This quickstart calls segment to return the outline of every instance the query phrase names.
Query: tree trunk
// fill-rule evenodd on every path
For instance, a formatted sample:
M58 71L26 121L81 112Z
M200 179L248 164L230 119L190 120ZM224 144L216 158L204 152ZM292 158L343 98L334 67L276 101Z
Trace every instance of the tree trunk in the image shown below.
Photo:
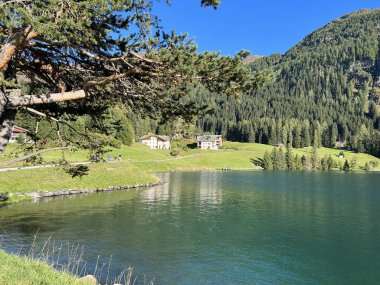
M0 156L2 155L5 149L9 142L12 132L12 130L15 118L17 112L16 109L5 109L2 114L0 118L0 124L1 128L0 133Z
M7 43L4 44L0 49L0 71L4 72L7 68L12 58L17 52L17 50L27 42L36 37L37 35L31 27L26 27L25 29L17 32L10 37Z
M5 95L1 90L0 88L0 118L1 118L5 109L6 105L7 99Z
M19 90L15 93L6 94L4 86L0 86L0 152L0 156L2 155L8 143L11 136L12 130L13 125L16 113L16 109L9 109L8 105L11 98L15 98L20 95ZM16 54L20 47L30 40L37 36L31 27L26 27L25 29L17 32L11 36L7 42L0 47L0 80L5 80L4 75L12 59Z
M16 116L17 110L13 108L9 108L9 100L17 100L21 94L21 90L17 89L6 93L0 91L0 128L1 126L0 133L0 156L2 155L5 149L8 144L11 137L15 118Z

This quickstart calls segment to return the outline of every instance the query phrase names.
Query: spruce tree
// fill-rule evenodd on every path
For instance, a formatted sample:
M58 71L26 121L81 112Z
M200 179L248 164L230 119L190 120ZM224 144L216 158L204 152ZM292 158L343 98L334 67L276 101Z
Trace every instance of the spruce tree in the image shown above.
M286 170L287 168L285 153L283 151L281 147L277 153L278 160L277 161L277 169L280 170Z
M296 160L294 156L292 151L291 142L289 142L287 148L286 155L285 153L286 159L286 163L288 171L289 170L296 170Z
M273 162L271 154L267 151L265 151L263 159L263 168L267 170L273 170Z
M342 168L344 171L350 171L350 165L347 159L346 159Z

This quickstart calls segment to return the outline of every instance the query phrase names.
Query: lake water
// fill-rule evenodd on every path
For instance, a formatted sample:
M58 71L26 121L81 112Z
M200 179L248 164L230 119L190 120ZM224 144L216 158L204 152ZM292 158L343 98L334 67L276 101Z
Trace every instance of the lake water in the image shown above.
M87 269L91 274L100 253L100 263L105 262L112 256L110 275L118 274L125 266L133 265L138 285L155 278L155 284L380 284L380 173L353 173L271 172L260 171L256 172L201 172L157 174L169 183L148 189L141 189L61 198L17 205L0 209L0 239L7 250L26 252L38 230L38 240L47 240L52 234L56 244L79 244L84 246Z

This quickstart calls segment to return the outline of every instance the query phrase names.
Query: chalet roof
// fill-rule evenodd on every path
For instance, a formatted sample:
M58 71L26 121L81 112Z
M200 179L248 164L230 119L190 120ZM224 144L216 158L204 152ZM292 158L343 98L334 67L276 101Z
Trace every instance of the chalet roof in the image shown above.
M29 130L22 128L18 126L14 125L12 129L12 132L15 133L26 133L30 132Z
M205 135L203 136L197 136L197 142L208 142L217 141L215 140L219 139L223 137L220 135Z
M165 136L157 135L157 138L163 141L170 141L170 138L167 136Z
M141 136L141 140L145 140L150 138L151 137L155 137L160 140L163 141L170 141L170 137L161 135L146 135L142 137Z

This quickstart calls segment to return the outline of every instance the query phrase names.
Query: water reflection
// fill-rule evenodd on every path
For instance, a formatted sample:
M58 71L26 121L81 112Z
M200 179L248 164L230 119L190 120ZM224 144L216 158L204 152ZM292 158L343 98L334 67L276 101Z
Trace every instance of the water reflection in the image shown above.
M161 175L160 179L166 183L162 184L150 188L146 190L141 192L141 197L148 205L150 204L165 203L170 199L169 187L170 173L166 173Z
M199 206L217 206L223 203L223 193L220 176L219 172L201 172L192 176L190 180L183 177L183 175L176 173L172 173L156 174L161 180L167 182L161 185L155 186L146 190L141 193L141 197L148 205L167 204L174 206L180 206L181 202L181 198L185 199L192 198L192 195L186 195L190 192L192 194L196 194L196 198ZM181 197L182 192L186 192L186 194Z
M199 195L198 200L201 205L212 205L216 206L221 204L223 200L222 197L223 197L221 184L220 173L214 172L202 172L199 176Z

